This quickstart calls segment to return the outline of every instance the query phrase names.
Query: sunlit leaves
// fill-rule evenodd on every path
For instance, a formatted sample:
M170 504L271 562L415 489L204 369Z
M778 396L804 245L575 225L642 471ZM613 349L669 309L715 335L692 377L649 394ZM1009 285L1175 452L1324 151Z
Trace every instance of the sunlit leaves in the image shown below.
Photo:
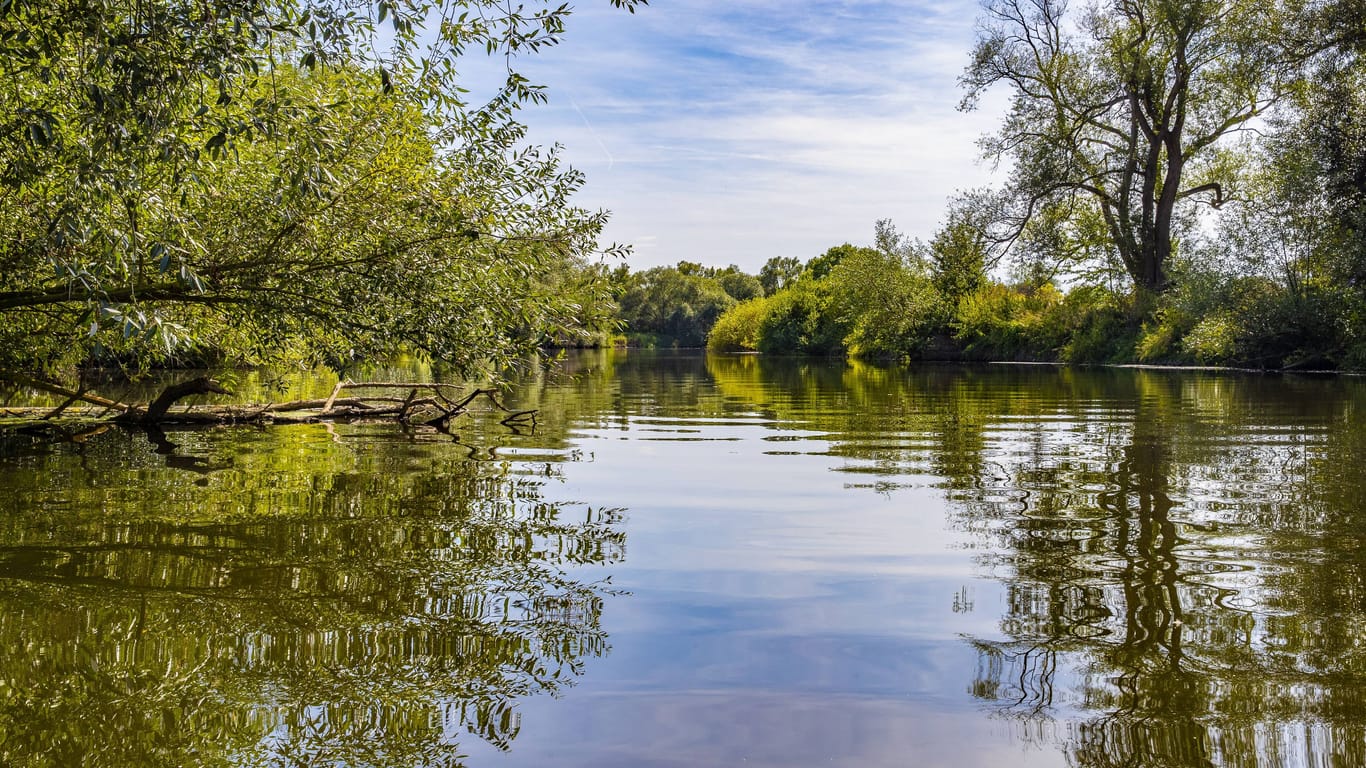
M1010 106L999 132L982 142L988 156L1013 164L1008 190L1012 210L1004 211L999 243L1013 244L1040 212L1076 211L1083 216L1097 211L1105 234L1104 249L1118 258L1135 285L1143 291L1159 292L1171 287L1169 265L1183 221L1193 202L1223 201L1222 178L1212 170L1201 180L1202 163L1217 163L1217 148L1267 110L1283 94L1285 61L1282 52L1283 6L1249 1L1109 2L1077 13L1055 0L995 0L988 2L972 61L961 80L969 91L963 105L970 109L984 91L1000 84L1010 92Z
M528 277L552 262L572 261L593 252L604 215L576 209L569 200L583 177L559 166L555 151L528 150L514 112L523 104L545 101L545 90L513 68L514 57L557 43L571 9L566 5L507 6L486 0L453 3L407 0L316 6L223 0L213 2L93 0L13 5L0 12L0 72L10 84L0 99L11 118L0 122L0 184L10 191L0 211L0 311L8 321L0 336L25 365L47 366L118 346L115 358L145 365L186 340L223 351L295 348L301 336L355 354L405 346L469 360L502 358L510 331L529 341L574 325L566 308L585 304L527 292ZM508 64L504 82L487 103L471 107L456 65L472 49L502 55ZM105 326L95 323L95 342L86 343L89 316L101 306L118 307L137 330L101 344ZM445 331L461 315L482 316L494 342ZM133 342L174 323L185 323L185 335L162 335L145 353ZM492 275L507 284L489 291L476 284ZM256 328L257 338L238 327L219 333L227 322ZM506 308L471 304L475 299L508 303ZM433 285L398 278L425 274ZM489 263L512 263L513 269L488 270ZM34 343L35 336L52 336L52 346ZM452 267L463 258L481 267Z

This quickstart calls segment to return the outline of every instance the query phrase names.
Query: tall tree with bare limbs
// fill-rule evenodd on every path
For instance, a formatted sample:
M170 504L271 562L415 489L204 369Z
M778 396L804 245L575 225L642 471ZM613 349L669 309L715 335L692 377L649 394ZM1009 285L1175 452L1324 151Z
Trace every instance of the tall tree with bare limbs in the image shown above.
M962 107L972 109L982 94L1000 84L1011 91L1010 107L999 132L983 140L987 155L1014 165L1008 184L1015 207L1005 220L1006 239L1020 235L1031 221L1048 212L1099 209L1111 249L1141 293L1158 294L1172 286L1170 267L1183 203L1203 202L1218 208L1230 195L1228 164L1220 161L1221 140L1245 128L1277 100L1286 79L1280 47L1282 12L1278 4L1251 0L1104 0L1072 12L1063 0L987 0L972 61L961 80L967 91Z

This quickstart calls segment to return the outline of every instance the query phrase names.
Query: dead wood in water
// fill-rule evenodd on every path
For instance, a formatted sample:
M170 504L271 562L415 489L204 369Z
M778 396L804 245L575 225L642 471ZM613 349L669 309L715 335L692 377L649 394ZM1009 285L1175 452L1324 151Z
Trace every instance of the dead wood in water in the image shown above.
M179 400L189 396L209 394L232 394L216 381L207 377L198 377L193 379L166 387L137 420L149 423L156 423L162 421L173 404Z
M508 427L535 426L536 410L512 410L499 401L497 391L490 389L467 390L457 385L427 382L338 382L328 398L248 405L176 405L180 400L194 395L231 394L217 381L207 377L199 377L168 386L148 405L126 404L50 382L22 376L8 376L13 383L66 398L59 407L0 407L0 426L9 421L18 426L35 426L61 418L68 422L120 423L146 425L201 425L306 423L390 419L407 424L426 425L447 433L453 420L471 412L476 402L485 401L492 410L505 415L499 422ZM364 390L375 394L357 394Z

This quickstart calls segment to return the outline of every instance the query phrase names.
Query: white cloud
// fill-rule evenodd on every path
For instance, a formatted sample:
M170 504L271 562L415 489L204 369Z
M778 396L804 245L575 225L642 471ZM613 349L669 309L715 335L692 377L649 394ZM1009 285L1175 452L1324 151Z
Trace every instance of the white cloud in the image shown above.
M635 243L637 268L687 259L712 264L735 263L751 271L776 254L809 258L842 241L869 242L875 219L891 217L909 235L929 236L942 215L945 201L956 190L986 183L990 173L977 159L975 140L994 125L999 108L964 114L954 109L961 96L955 82L971 48L975 2L720 2L716 0L674 0L644 8L634 15L581 5L561 47L524 64L534 79L548 84L553 104L528 111L534 140L566 144L566 157L589 176L580 204L614 211L606 240Z

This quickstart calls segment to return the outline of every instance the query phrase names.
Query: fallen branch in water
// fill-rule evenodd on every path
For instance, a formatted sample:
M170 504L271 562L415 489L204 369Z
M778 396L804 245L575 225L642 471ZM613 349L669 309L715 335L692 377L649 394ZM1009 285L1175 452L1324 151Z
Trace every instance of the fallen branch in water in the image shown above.
M513 428L536 424L536 410L512 410L501 402L495 389L477 389L470 391L453 384L422 382L339 382L328 398L248 405L178 405L179 400L196 395L231 394L216 381L204 376L167 386L149 405L125 404L83 391L72 390L59 384L23 376L10 375L8 380L20 386L66 398L58 407L7 406L0 409L0 426L7 420L21 423L53 420L107 422L147 425L176 424L200 425L298 423L392 419L406 424L427 425L447 433L453 420L472 412L474 403L485 401L493 411L506 414L499 423ZM403 392L403 397L386 394L340 396L342 392L359 390Z

